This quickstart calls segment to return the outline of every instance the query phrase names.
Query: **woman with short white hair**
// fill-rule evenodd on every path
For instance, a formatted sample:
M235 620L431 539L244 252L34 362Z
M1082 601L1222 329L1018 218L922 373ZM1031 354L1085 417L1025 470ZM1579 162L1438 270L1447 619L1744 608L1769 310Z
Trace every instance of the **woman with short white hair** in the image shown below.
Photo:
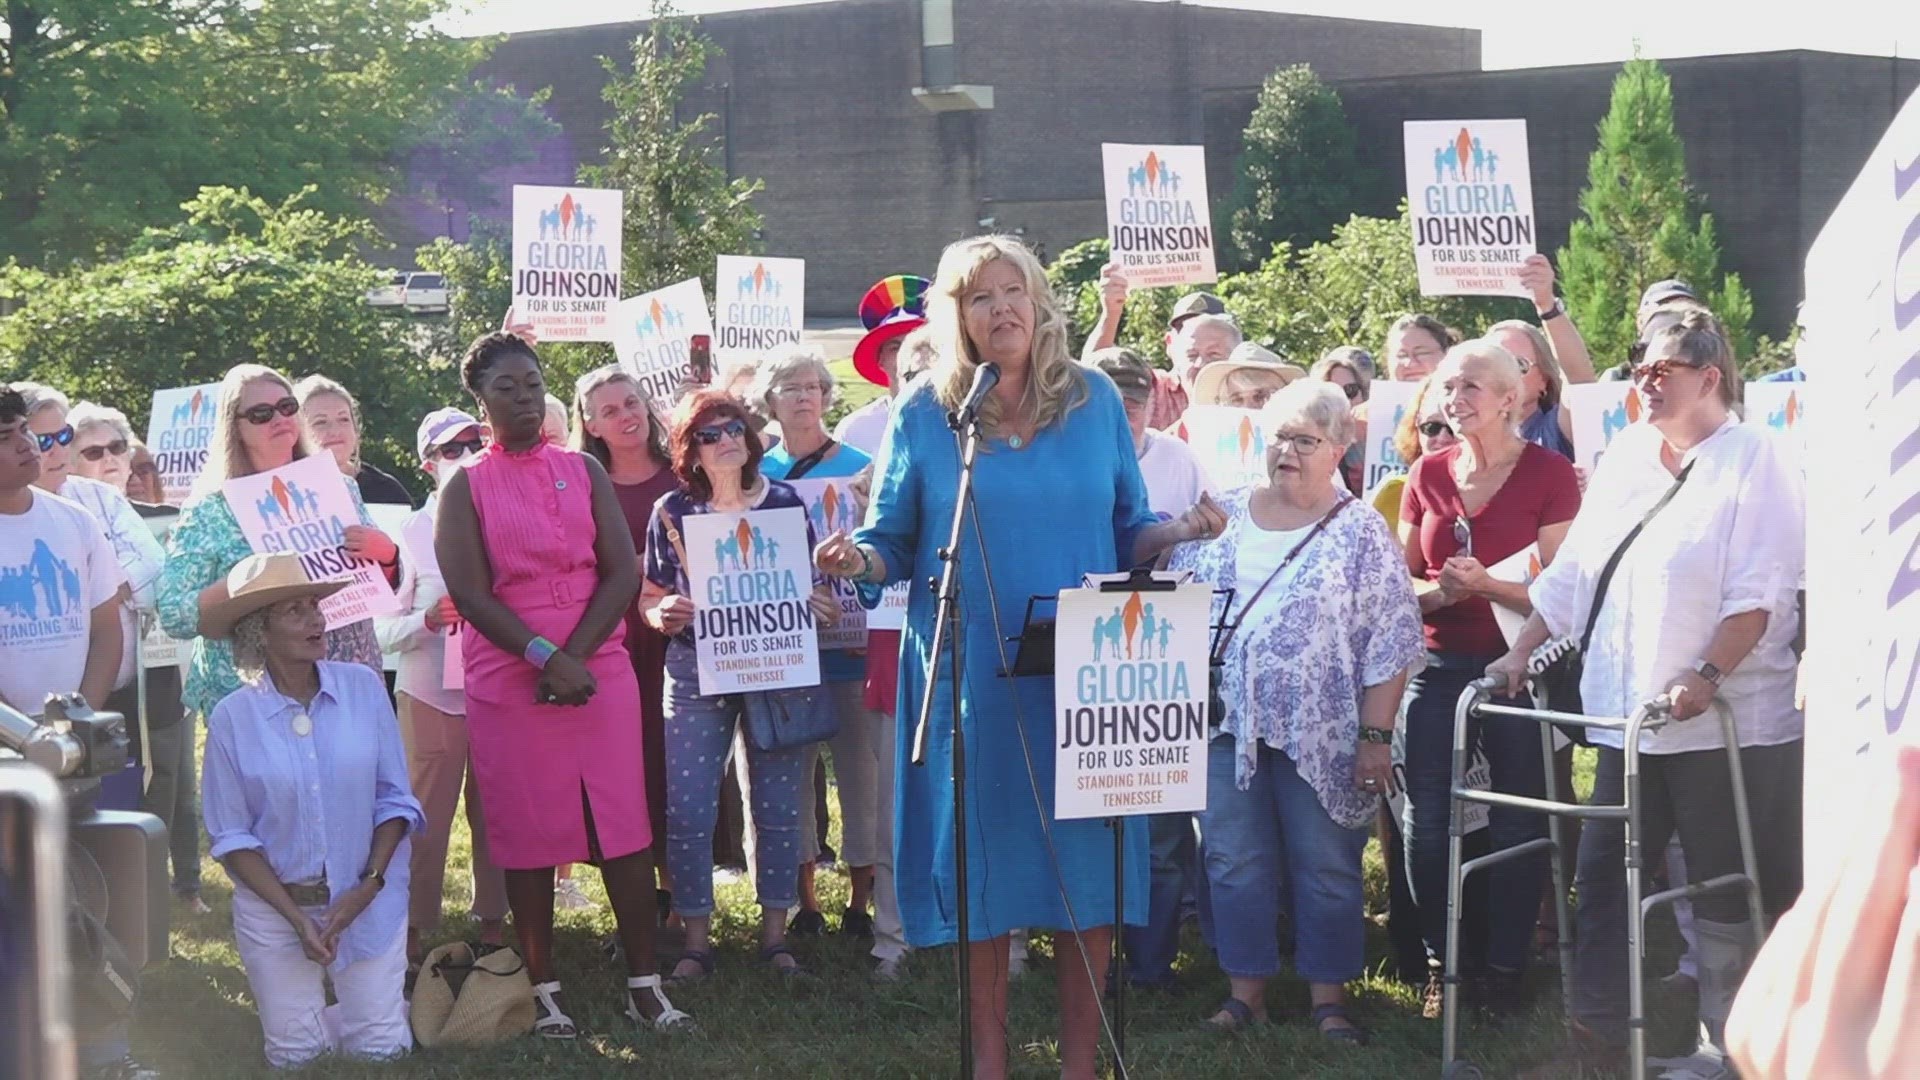
M1334 484L1335 470L1356 429L1344 393L1323 381L1301 381L1275 394L1258 419L1267 436L1266 481L1223 497L1228 522L1216 540L1177 547L1170 565L1233 597L1215 652L1222 661L1219 692L1225 707L1208 750L1208 800L1201 818L1217 955L1232 989L1209 1024L1233 1031L1265 1018L1265 986L1281 965L1276 930L1283 889L1296 925L1295 969L1310 985L1312 1023L1324 1038L1348 1044L1366 1041L1347 1013L1343 985L1363 974L1365 925L1361 858L1379 800L1392 785L1391 747L1397 709L1408 673L1421 664L1418 608L1397 547L1383 520Z
M131 474L131 462L135 437L127 417L119 410L84 400L74 406L67 418L74 430L72 471L76 475L102 482L126 494Z

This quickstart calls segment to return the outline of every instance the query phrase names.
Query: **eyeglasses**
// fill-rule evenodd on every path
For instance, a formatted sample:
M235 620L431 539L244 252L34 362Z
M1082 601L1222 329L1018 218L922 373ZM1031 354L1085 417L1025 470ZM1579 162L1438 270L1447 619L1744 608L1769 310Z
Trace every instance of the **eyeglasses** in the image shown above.
M1351 402L1359 400L1363 392L1363 387L1357 382L1341 384L1341 388L1347 399Z
M66 425L55 432L35 435L41 452L50 451L55 445L66 446L71 444L75 433L72 425Z
M708 425L695 429L693 435L699 444L705 446L715 445L728 438L737 439L743 438L746 431L746 424L736 417L722 424Z
M160 474L157 466L149 460L131 466L130 471L131 475L137 477L156 477Z
M1327 441L1321 437L1307 434L1291 435L1275 433L1271 436L1274 449L1289 447L1299 456L1304 457L1313 454Z
M1640 384L1665 380L1674 370L1700 370L1696 365L1672 359L1665 359L1649 364L1632 366L1629 378L1633 383Z
M1472 528L1468 519L1463 515L1458 515L1454 520L1452 528L1452 535L1462 554L1471 557L1473 553L1473 545Z
M1429 439L1438 437L1444 433L1448 433L1452 430L1449 425L1443 421L1428 421L1418 425L1418 430L1421 435Z
M774 389L774 393L781 398L789 400L799 399L814 394L824 396L827 391L827 385L820 383L787 384Z
M82 448L79 452L84 459L90 462L96 462L108 455L118 457L128 453L130 446L129 440L117 439L105 444L98 444Z
M283 417L292 417L298 413L300 406L296 399L290 396L272 404L260 404L242 410L239 415L255 426L261 426L270 423L276 415Z
M455 440L444 443L432 448L432 452L442 461L454 461L470 454L476 454L485 448L484 440L477 438L465 440Z

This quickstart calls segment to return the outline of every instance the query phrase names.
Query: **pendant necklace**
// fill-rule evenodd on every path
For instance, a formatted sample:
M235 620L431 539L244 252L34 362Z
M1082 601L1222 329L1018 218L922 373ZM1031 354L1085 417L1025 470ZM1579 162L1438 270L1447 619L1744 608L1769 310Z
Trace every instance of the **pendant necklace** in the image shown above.
M312 720L306 712L302 711L295 716L292 722L292 730L298 736L303 738L311 734L312 728Z
M1025 441L1019 434L1012 434L1008 439L1009 446L1016 450L1021 449Z

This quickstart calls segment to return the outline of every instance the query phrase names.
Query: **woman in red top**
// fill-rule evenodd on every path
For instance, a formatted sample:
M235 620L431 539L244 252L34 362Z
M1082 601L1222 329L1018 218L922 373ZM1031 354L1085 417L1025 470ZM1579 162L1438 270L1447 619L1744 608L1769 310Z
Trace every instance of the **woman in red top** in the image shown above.
M1525 375L1514 355L1481 339L1451 348L1431 378L1459 443L1415 462L1405 487L1399 526L1410 572L1420 582L1428 657L1426 669L1410 680L1405 703L1405 774L1413 824L1405 841L1411 881L1431 967L1444 955L1452 737L1456 705L1466 686L1507 649L1492 605L1525 615L1532 612L1524 581L1497 581L1487 570L1535 545L1542 565L1551 560L1579 507L1579 486L1571 464L1562 456L1523 440L1518 429ZM1546 870L1545 858L1525 857L1489 869L1490 929L1478 1003L1502 1013L1522 1006L1519 991ZM1479 721L1470 736L1488 760L1495 790L1538 797L1545 793L1537 724L1509 718ZM1489 824L1491 845L1498 850L1545 834L1545 820L1537 814L1494 807Z

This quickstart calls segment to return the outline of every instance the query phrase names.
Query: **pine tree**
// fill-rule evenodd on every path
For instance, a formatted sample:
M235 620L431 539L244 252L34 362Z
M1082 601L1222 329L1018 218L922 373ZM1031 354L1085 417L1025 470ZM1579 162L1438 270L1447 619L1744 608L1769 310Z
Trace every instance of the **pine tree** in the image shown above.
M1559 269L1567 305L1599 366L1623 360L1636 335L1636 309L1641 290L1656 281L1675 277L1690 284L1727 327L1736 355L1748 354L1752 299L1736 273L1722 273L1714 223L1687 182L1683 146L1674 128L1671 81L1654 60L1637 57L1626 64L1614 83L1609 111L1598 127L1598 145L1590 159L1588 186L1580 197L1581 219L1572 223L1568 244L1559 252Z
M760 181L732 178L714 161L707 129L716 117L706 113L683 122L676 114L680 101L704 76L710 54L718 50L691 19L676 14L669 0L653 0L650 22L632 44L631 71L603 56L608 81L602 93L613 112L601 163L581 166L578 176L583 184L624 190L623 274L630 293L647 291L698 275L711 291L716 255L750 253L763 220L750 201L763 186Z
M1299 250L1331 236L1332 227L1357 209L1355 137L1338 94L1323 83L1307 64L1278 69L1266 79L1245 132L1232 196L1226 214L1227 254L1234 268L1253 268L1265 262L1277 243L1286 242Z

